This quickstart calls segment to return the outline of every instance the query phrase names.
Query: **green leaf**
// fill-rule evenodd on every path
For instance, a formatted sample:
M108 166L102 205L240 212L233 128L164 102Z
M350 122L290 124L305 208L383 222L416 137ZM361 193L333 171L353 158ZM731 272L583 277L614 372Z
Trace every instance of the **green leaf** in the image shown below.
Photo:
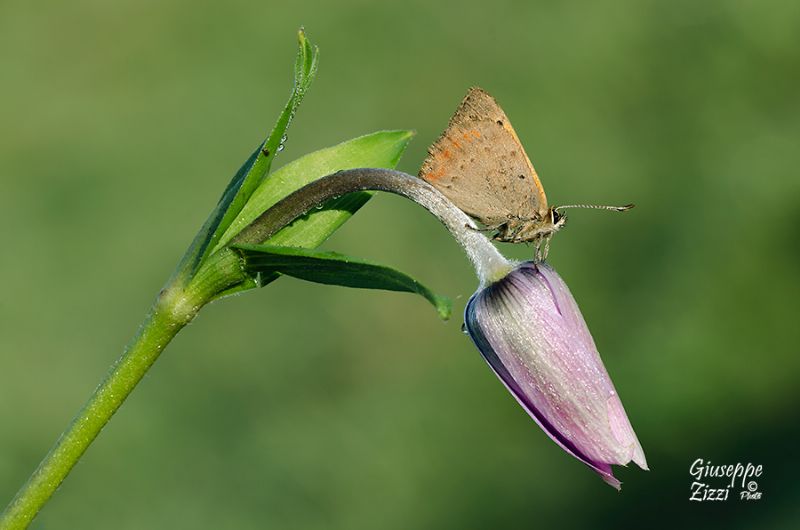
M329 148L314 152L290 163L271 174L269 178L253 195L239 217L218 244L219 249L269 207L285 196L308 183L338 170L359 167L381 167L392 168L396 165L414 133L402 130L378 132L350 140ZM296 220L273 236L268 242L272 245L314 248L321 244L370 199L372 192L358 192L328 201L321 209L315 210ZM271 283L281 275L276 273L260 275L258 284L249 281L216 296L217 299Z
M268 174L273 160L299 105L316 74L318 61L318 49L311 46L302 29L298 33L298 52L294 70L294 85L290 98L267 139L255 150L234 176L223 193L217 205L196 236L178 267L177 274L190 277L209 254L211 250L217 248L217 243L252 195Z
M312 181L340 170L362 167L392 168L396 165L414 133L407 130L382 131L356 138L306 155L273 172L255 191L248 202L217 244L216 250L224 246L243 229L270 207L281 199ZM286 227L270 239L268 243L312 248L318 246L359 208L364 204L371 194L363 192L332 200L320 209L314 211Z
M448 298L437 295L412 278L390 267L371 263L337 253L291 247L268 245L238 245L231 247L240 253L244 261L244 269L252 274L256 273L270 275L277 273L317 283L359 288L376 289L416 293L426 298L436 309L442 319L448 319L451 313L451 303Z

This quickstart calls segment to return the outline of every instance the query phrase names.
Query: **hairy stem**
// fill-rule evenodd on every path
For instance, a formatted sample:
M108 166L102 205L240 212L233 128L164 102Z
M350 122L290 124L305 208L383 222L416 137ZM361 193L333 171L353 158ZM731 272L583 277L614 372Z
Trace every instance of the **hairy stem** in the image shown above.
M220 293L251 279L242 271L239 257L229 248L222 248L207 259L187 285L175 280L160 293L149 315L124 353L112 368L105 380L96 390L0 517L0 530L17 530L26 528L64 479L102 429L125 400L175 335L196 316L200 308ZM315 181L279 201L236 236L231 243L261 243L302 215L333 198L359 191L373 190L390 192L404 196L422 205L442 222L466 252L483 284L497 281L511 269L511 265L477 229L472 221L437 190L419 178L394 170L365 168L342 171Z
M395 170L371 168L362 168L341 171L314 181L279 201L244 229L233 239L232 243L259 243L264 242L295 219L331 199L354 192L372 190L389 192L409 198L424 207L441 221L466 252L482 284L491 283L505 276L511 268L511 264L504 258L484 235L479 232L471 219L428 183L414 176Z
M14 498L0 517L0 530L17 530L26 528L71 470L83 454L156 360L165 347L175 336L217 292L245 280L246 276L241 270L239 258L229 249L225 249L210 258L206 265L199 270L187 288L166 287L160 293L152 309L134 338L108 374Z

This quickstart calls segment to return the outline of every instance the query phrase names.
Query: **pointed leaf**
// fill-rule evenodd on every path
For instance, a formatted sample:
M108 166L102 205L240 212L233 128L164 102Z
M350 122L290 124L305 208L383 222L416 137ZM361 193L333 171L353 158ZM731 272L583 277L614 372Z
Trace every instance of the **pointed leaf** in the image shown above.
M386 266L371 263L337 253L290 247L267 245L239 245L232 247L243 256L245 270L253 274L257 273L270 275L277 273L313 282L359 288L376 289L416 293L426 298L436 309L442 319L448 319L451 312L451 301L445 297L438 296L421 284L403 273Z
M192 274L216 245L220 238L239 213L254 191L265 178L269 172L272 162L293 117L316 73L318 61L318 49L311 46L302 29L298 33L298 52L294 72L294 85L290 98L267 139L255 150L234 176L223 193L217 205L196 236L178 268L177 274L188 276Z

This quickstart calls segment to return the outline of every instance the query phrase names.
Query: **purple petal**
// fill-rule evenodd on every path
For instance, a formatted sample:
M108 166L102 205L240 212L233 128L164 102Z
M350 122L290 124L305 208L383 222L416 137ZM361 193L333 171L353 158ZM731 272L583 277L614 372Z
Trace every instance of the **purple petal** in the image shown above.
M523 263L503 279L476 293L467 306L465 320L468 332L490 367L528 413L552 439L566 451L596 471L608 483L618 489L621 483L612 475L611 464L626 464L632 460L646 470L644 455L580 312L566 285L553 269L545 264Z

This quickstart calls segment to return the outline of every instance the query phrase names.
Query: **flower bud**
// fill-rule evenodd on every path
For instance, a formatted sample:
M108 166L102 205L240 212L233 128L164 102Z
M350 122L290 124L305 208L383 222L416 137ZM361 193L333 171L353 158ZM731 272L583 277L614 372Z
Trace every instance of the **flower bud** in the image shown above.
M633 430L580 311L567 286L553 268L543 263L526 262L519 265L503 278L475 293L467 305L465 316L466 329L490 367L533 419L562 448L598 473L609 484L620 490L620 482L612 475L611 464L625 465L632 460L643 469L647 469L644 452Z

